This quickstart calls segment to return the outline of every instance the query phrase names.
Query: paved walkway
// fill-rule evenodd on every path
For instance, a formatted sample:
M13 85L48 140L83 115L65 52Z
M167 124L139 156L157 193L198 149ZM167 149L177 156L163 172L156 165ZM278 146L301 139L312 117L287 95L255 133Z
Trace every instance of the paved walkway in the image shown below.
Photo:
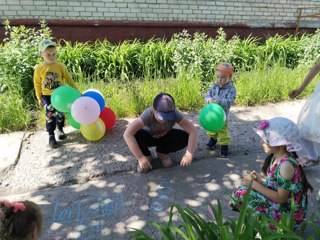
M182 157L182 152L175 153L172 157L176 162L174 167L167 169L160 168L157 158L153 163L156 169L146 174L135 173L136 161L128 150L122 138L125 125L133 119L120 119L114 128L100 141L96 143L86 142L78 131L68 128L68 139L58 149L52 150L44 145L47 141L47 137L44 131L9 134L0 135L1 152L8 152L5 159L0 159L0 198L11 199L31 199L39 204L44 214L44 226L42 239L129 239L128 229L132 227L142 229L150 233L154 232L146 223L151 220L164 221L168 218L169 208L173 202L193 208L204 216L208 216L207 209L208 203L216 204L216 199L221 199L224 215L235 219L239 213L232 212L226 204L233 189L239 185L242 174L245 170L260 170L265 155L262 151L257 137L251 129L262 119L267 119L274 116L285 116L295 121L304 101L298 101L251 108L244 108L234 107L231 113L230 123L232 142L230 146L232 151L228 159L217 158L218 152L214 151L209 151L204 147L207 140L205 133L199 126L196 112L187 114L199 128L200 135L198 148L193 164L185 168L178 166L178 160ZM316 201L316 194L320 189L320 166L304 170L316 191L310 195L309 212L320 211L319 206Z

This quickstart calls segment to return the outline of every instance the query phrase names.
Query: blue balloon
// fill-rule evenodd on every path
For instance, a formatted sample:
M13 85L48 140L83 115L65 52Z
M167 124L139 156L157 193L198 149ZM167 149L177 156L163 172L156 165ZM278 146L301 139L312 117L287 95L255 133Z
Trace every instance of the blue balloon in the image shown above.
M104 109L105 105L105 102L103 97L98 91L94 91L88 90L89 91L85 91L82 96L86 96L92 98L97 101L97 104L98 102L100 108L100 112Z

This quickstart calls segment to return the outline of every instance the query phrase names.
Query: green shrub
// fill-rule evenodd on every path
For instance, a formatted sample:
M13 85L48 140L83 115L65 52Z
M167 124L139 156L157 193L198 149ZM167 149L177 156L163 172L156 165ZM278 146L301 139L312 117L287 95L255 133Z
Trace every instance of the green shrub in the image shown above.
M0 93L0 112L2 113L0 117L0 133L5 132L24 130L30 126L31 122L31 113L28 109L22 97L22 91L20 86L16 85L8 84L10 85L6 85L8 89L2 93Z
M86 90L90 86L94 86L105 94L109 106L113 107L118 117L132 116L141 112L143 108L149 105L152 98L160 91L167 91L174 95L180 108L184 110L199 110L203 105L203 97L215 79L215 68L218 63L225 61L230 62L235 66L236 72L233 80L238 90L236 104L250 106L272 102L277 102L288 99L288 91L301 83L310 67L320 57L320 30L313 34L305 34L300 37L292 36L280 37L282 36L267 37L265 41L252 37L241 39L237 36L228 39L224 30L220 28L216 37L210 38L203 33L196 33L192 35L185 31L175 34L171 40L153 39L144 42L140 40L126 41L116 44L111 43L106 40L92 43L73 43L61 40L57 46L58 60L64 63L81 89ZM51 31L47 26L45 21L41 21L38 29L30 29L23 26L10 27L10 21L5 21L6 39L0 45L0 94L8 93L12 102L17 102L22 99L21 104L14 104L21 106L14 110L20 109L21 114L12 113L19 118L35 108L35 101L33 85L33 70L35 65L41 61L37 48L39 41L45 38L51 38ZM5 126L9 122L4 120L0 129L19 129L23 126L30 126L30 116L20 119L18 126ZM314 88L313 82L300 97L307 97ZM18 89L17 93L10 89Z
M11 27L10 25L10 21L6 20L5 23L5 33L6 37L0 48L0 85L6 84L7 81L13 81L14 84L21 86L23 91L21 96L28 105L34 101L33 82L33 73L34 67L39 61L38 43L43 39L51 37L51 31L46 25L45 21L40 21L40 29L31 28L27 28L23 25Z
M320 29L317 29L315 33L316 34L310 35L304 34L300 39L301 51L299 51L299 57L298 64L303 65L309 67L315 64L315 62L319 61L320 57Z
M315 213L295 231L296 227L294 223L294 198L292 201L292 212L289 214L283 214L279 222L259 214L254 213L252 209L248 209L248 203L251 189L250 185L246 195L237 220L228 218L224 218L221 204L218 199L217 209L210 204L213 215L209 220L206 219L192 209L187 207L183 208L178 204L173 204L170 209L169 215L169 219L166 223L162 224L155 221L149 221L152 228L153 236L150 236L142 230L138 229L131 229L131 239L148 240L154 240L161 236L161 239L174 240L178 239L191 240L215 240L213 239L228 240L257 239L269 240L273 239L284 240L298 239L301 240L305 238L307 226L313 230L315 238L312 236L308 236L307 239L311 240L320 238L320 230L315 222L320 220L320 213L317 213L317 220L315 220ZM270 224L273 224L276 230L270 230Z

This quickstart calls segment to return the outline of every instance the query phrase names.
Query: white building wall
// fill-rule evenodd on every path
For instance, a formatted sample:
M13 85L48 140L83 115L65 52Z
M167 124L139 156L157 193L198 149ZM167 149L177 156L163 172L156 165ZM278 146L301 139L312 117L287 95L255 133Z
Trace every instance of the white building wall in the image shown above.
M304 14L309 13L320 13L320 4L320 0L219 0L130 0L93 0L89 1L79 0L0 0L0 19L37 19L60 20L106 20L162 22L184 22L223 23L228 25L235 24L242 24L252 27L292 27L297 22L297 9L300 7L312 7L319 6L317 9L312 9L307 12L303 11ZM320 27L320 18L303 18L300 26Z

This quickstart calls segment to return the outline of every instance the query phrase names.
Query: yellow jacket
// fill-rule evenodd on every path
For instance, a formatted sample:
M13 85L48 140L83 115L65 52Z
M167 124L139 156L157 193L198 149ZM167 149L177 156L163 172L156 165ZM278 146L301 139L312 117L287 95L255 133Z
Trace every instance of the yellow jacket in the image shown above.
M41 100L42 95L51 95L54 90L60 86L64 85L68 85L78 90L72 78L65 65L59 62L54 62L56 63L50 64L41 63L35 66L34 77L33 75L34 87L36 92L36 96L38 100Z

